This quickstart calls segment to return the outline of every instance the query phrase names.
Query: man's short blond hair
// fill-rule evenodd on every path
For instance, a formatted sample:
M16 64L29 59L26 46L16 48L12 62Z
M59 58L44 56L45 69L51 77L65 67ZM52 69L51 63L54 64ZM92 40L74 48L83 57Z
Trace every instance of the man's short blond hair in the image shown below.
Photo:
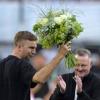
M17 32L14 38L14 45L17 46L18 44L19 43L24 40L36 41L37 39L37 37L35 35L28 31L20 31L18 32Z

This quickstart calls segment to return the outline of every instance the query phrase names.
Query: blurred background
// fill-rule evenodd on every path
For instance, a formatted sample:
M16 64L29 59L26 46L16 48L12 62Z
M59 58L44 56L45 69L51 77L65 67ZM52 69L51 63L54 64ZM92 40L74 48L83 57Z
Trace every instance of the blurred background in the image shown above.
M73 51L77 48L81 47L89 49L92 53L93 63L94 66L100 66L100 0L0 0L0 59L4 58L5 57L11 53L13 46L13 39L16 32L23 30L27 30L33 32L33 34L35 34L32 30L32 28L38 18L39 15L41 11L41 9L44 10L51 8L56 9L69 9L74 12L77 16L78 20L83 24L84 30L77 39L74 39L72 43L72 49ZM70 69L68 69L64 67L64 62L62 61L59 65L59 67L57 68L52 76L52 79L54 79L56 75L56 74L60 74L73 71ZM55 49L57 48L52 48L49 50L44 50L44 54L46 57L48 61L45 62L49 62L55 55L57 50ZM99 70L95 70L100 74L100 69L99 67Z

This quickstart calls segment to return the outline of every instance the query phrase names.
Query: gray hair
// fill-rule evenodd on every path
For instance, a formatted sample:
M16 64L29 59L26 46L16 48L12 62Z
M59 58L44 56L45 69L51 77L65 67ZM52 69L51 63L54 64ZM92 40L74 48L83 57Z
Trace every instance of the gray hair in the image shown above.
M75 55L83 56L88 55L90 57L91 57L91 53L88 49L82 48L80 48L76 50Z

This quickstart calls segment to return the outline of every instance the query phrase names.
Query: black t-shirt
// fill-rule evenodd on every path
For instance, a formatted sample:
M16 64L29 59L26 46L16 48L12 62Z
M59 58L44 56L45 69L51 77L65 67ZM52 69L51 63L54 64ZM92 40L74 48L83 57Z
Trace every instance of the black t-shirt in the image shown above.
M14 56L11 55L1 61L0 62L0 100L30 100L30 87L33 86L33 87L37 84L32 82L32 78L36 71L33 69L32 65L24 60L18 58Z

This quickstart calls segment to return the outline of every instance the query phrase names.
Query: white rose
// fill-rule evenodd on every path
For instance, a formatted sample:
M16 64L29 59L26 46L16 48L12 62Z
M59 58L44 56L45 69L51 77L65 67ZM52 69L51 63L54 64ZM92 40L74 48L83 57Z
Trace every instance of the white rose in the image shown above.
M60 24L62 23L63 19L60 17L55 17L54 20L55 23Z
M67 19L73 16L69 13L65 14L67 15L64 14L59 16L64 20L68 20Z
M67 12L66 16L70 18L71 16L72 18L72 14L68 12Z
M60 15L60 16L62 20L67 20L68 18L68 16L66 15Z
M44 19L41 19L37 22L42 25L43 25L43 26L47 24L48 20L47 18L42 18Z

